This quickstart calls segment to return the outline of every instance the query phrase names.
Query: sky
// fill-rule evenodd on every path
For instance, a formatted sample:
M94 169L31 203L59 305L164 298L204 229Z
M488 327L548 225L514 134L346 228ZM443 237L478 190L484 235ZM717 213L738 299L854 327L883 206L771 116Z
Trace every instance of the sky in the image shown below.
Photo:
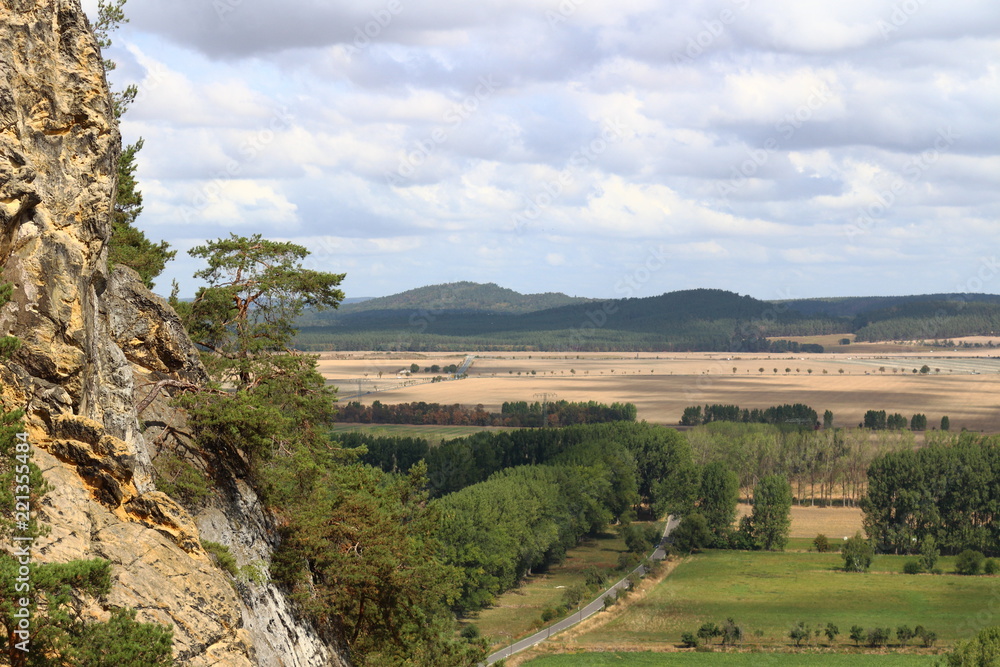
M347 297L382 296L425 285L459 281L493 282L525 293L553 291L588 297L638 297L700 287L725 289L763 299L957 292L1000 293L1000 15L996 0L840 0L820 3L797 0L350 0L133 0L124 7L130 21L112 35L113 89L136 83L141 93L120 124L125 143L143 138L137 173L145 207L138 224L153 240L166 239L179 254L156 283L161 294L176 280L182 296L194 295L198 265L186 252L209 239L252 234L300 243L311 251L306 267L344 274ZM97 0L83 0L93 18Z

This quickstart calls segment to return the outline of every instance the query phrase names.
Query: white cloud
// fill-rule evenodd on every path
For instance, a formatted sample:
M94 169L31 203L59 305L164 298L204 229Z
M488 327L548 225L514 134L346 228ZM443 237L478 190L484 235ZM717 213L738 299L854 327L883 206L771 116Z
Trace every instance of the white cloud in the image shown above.
M602 272L620 273L652 244L666 243L677 257L647 289L710 285L768 295L788 282L823 293L943 291L934 275L950 275L981 252L982 240L999 241L995 223L1000 204L1000 139L995 119L1000 102L1000 16L991 0L967 0L960 9L932 3L898 14L904 3L849 0L821 5L784 0L764 4L737 0L626 0L610 3L523 0L468 3L368 0L352 3L246 0L146 0L126 7L133 20L115 36L116 82L139 82L142 95L122 123L126 140L146 139L138 160L147 229L184 248L197 229L208 238L231 230L274 234L322 249L324 262L346 267L351 288L366 296L446 280L478 279L608 295ZM845 233L898 182L904 185L857 236ZM959 136L926 165L915 164L947 128ZM937 271L906 275L897 265L908 263ZM191 262L178 263L169 276L183 279Z

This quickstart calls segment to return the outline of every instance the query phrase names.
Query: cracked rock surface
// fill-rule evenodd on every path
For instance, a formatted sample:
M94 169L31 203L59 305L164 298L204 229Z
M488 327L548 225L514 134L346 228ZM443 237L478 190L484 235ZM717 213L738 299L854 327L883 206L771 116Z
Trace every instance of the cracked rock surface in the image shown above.
M107 268L107 246L120 141L99 51L79 0L0 0L0 268L4 280L14 285L12 301L0 311L0 335L17 335L23 345L12 360L0 363L0 408L23 410L37 462L54 489L45 497L40 513L52 532L37 545L35 559L44 562L100 557L112 562L113 589L104 604L91 600L89 611L96 618L107 617L106 604L135 607L140 621L172 624L177 665L347 665L347 661L296 618L281 591L268 584L238 585L219 569L201 546L203 529L232 548L240 565L252 562L266 565L273 547L273 525L253 494L224 461L214 461L194 450L183 413L172 407L164 390L138 416L136 406L160 379L198 384L206 378L196 351L169 305L146 289L132 270ZM231 476L197 518L155 487L153 460L164 449L190 453L202 464Z

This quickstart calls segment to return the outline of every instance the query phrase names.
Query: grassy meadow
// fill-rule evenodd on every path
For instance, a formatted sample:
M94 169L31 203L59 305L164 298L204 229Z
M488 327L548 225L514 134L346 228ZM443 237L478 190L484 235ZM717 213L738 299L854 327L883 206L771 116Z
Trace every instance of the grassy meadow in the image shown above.
M1000 615L1000 577L967 577L956 575L903 575L902 570L907 556L876 555L871 573L853 574L838 571L843 562L839 554L709 551L685 559L668 578L626 609L576 636L571 643L573 647L628 645L666 648L679 642L682 631L695 632L703 622L723 623L730 616L745 629L745 643L773 648L790 648L789 629L801 620L814 629L833 621L842 632L830 649L849 649L855 645L848 637L850 627L856 624L866 628L922 625L937 634L939 647L972 636L978 627L969 623L971 618L991 617L995 623ZM939 565L946 573L954 569L952 559L943 558ZM814 646L828 648L826 636L812 642Z
M732 667L797 667L801 665L818 665L824 667L890 667L929 666L935 664L935 656L900 654L837 654L804 652L790 653L714 653L681 652L675 653L650 653L615 652L607 653L562 654L540 657L521 664L525 667Z
M483 636L490 637L495 646L506 645L512 640L531 634L541 627L540 616L546 608L560 606L565 589L584 583L586 572L592 568L610 569L616 566L619 555L627 550L623 540L615 531L587 538L577 547L569 551L564 561L546 571L529 576L519 587L501 596L493 606L470 615L464 622L476 624ZM625 574L612 574L613 580L616 581ZM664 522L657 522L658 530L663 531Z

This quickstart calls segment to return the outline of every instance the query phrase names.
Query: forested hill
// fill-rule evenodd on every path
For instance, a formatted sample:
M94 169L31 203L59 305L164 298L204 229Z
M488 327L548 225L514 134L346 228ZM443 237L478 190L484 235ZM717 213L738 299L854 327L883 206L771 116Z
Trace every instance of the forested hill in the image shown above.
M412 307L342 312L324 321L314 317L304 325L296 342L301 348L314 350L333 349L487 350L494 349L633 350L762 350L769 344L764 337L814 335L842 332L845 319L805 316L793 310L723 290L699 289L674 292L652 297L574 303L528 312L504 312L487 304L483 309L445 307L419 302ZM374 299L359 305L368 306Z
M550 292L534 294L524 294L492 283L484 284L465 281L420 287L385 297L372 298L350 303L344 303L338 310L311 314L306 321L311 325L357 315L361 313L375 313L381 311L408 311L407 316L413 311L441 312L524 313L553 308L569 304L589 302L593 299L568 296L562 293Z
M934 303L963 304L1000 304L1000 295L984 294L950 294L911 295L901 296L845 297L790 300L778 302L806 315L821 315L854 318L860 315L883 311L890 312L894 309L898 312L904 312L909 305L920 309L922 304Z

